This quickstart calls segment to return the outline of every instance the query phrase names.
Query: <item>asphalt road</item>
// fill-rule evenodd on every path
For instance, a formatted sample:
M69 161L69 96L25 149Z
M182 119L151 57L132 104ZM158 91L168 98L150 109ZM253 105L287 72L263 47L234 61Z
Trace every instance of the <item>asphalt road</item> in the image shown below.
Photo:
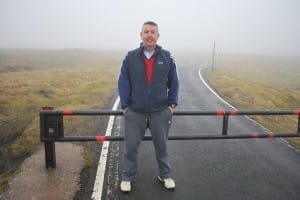
M119 185L122 167L123 142L112 142L108 157L102 199L141 199L145 200L162 199L166 200L171 199L181 200L192 199L231 199L279 199L300 199L300 154L281 139L234 139L230 140L203 140L169 141L168 145L170 159L173 169L172 175L176 182L176 191L166 191L156 178L158 172L153 145L151 141L142 141L139 154L139 176L133 184L133 191L126 195L119 191ZM176 110L204 110L231 109L208 90L199 78L198 71L201 65L190 62L178 68L181 83L180 88L180 103ZM173 125L169 135L200 134L221 134L222 124L222 118L218 116L174 116ZM254 132L262 133L267 131L252 121L242 116L235 116L230 118L229 129L229 134L250 134ZM112 135L122 135L122 117L117 117Z

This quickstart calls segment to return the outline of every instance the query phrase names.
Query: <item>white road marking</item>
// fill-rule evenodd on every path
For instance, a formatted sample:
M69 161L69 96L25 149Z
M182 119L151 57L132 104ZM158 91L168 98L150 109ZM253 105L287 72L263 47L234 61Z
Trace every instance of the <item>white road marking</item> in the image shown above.
M99 161L94 185L92 197L90 197L94 200L101 200L103 187L105 171L106 167L107 158L109 147L109 142L107 141L105 142L103 142L101 153ZM114 123L115 117L116 116L110 116L109 119L106 131L105 136L111 136L112 128ZM118 97L115 102L112 109L113 111L117 110L120 100L120 98Z
M198 73L201 80L208 89L218 98L224 103L233 109L237 111L239 109L237 109L229 103L226 101L215 92L206 82L202 76L201 71L204 69L201 69L203 68L199 69ZM260 124L254 120L249 117L245 115L244 117L245 117L249 120L256 124L266 131L268 132L272 132L270 130L264 127Z
M235 110L237 110L236 108L227 102L214 91L206 82L203 78L201 72L203 69L201 69L203 68L199 69L198 73L201 80L208 89L218 98L224 103L230 107Z

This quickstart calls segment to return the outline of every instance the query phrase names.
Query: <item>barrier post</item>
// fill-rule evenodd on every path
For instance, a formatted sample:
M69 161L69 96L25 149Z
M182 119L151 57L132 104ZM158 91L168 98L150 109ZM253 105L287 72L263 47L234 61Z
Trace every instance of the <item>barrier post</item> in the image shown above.
M45 156L46 168L55 168L56 166L56 160L55 143L53 142L46 142L44 143L45 149Z
M298 116L298 124L297 133L300 134L300 113Z
M224 114L223 117L223 122L222 135L227 135L228 131L228 127L229 115L228 114Z
M55 168L56 166L56 160L55 143L54 141L59 138L64 136L63 127L63 116L59 114L52 115L48 115L45 113L40 113L40 125L41 123L40 130L40 137L42 142L44 142L45 148L45 156L46 168L50 168L48 167ZM42 110L52 110L55 108L51 107L43 107Z

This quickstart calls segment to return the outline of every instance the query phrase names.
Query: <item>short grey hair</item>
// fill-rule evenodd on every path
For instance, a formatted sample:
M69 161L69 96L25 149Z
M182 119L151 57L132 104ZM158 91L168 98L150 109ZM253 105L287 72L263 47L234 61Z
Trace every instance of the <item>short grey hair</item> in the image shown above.
M146 21L146 23L145 21L143 25L148 25L157 26L158 28L158 24L152 21Z

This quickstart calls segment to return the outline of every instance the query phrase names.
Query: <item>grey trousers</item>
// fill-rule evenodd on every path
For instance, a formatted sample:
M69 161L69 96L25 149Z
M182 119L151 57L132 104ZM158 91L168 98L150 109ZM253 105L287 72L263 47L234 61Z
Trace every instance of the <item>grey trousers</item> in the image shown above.
M138 172L137 159L139 146L145 134L147 128L149 128L153 139L153 143L155 148L156 154L156 159L158 164L159 170L159 176L162 178L169 178L171 169L168 159L167 147L168 135L172 120L172 112L167 108L164 110L152 113L138 113L128 109L124 116L125 138L124 161L124 167L123 171L122 180L126 181L130 181L135 178Z

